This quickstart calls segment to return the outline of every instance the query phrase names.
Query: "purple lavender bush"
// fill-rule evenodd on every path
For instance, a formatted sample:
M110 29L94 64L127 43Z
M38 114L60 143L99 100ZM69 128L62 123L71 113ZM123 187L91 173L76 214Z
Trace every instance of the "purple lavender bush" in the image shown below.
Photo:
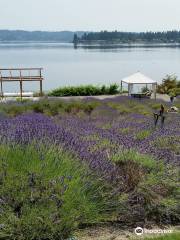
M123 222L134 224L138 222L145 225L148 221L168 223L177 223L180 219L178 196L178 188L179 180L178 176L180 155L180 118L179 113L175 114L165 113L165 121L163 126L160 121L155 127L154 122L153 113L158 111L161 102L148 100L135 100L125 97L118 97L114 99L101 101L87 99L79 103L68 103L69 105L65 107L61 102L41 104L40 112L36 106L34 114L31 104L25 106L26 109L24 113L15 117L3 117L0 121L0 135L1 143L11 145L17 144L23 146L27 146L33 142L46 148L50 145L61 146L65 151L70 152L73 158L81 160L81 164L85 165L94 176L105 184L111 185L111 191L104 191L104 196L117 199L109 204L113 207L113 219ZM164 103L166 111L170 106L170 103ZM48 111L49 105L53 105L53 111ZM94 107L83 107L87 104ZM27 113L27 109L31 109L30 113ZM96 190L94 194L96 197Z

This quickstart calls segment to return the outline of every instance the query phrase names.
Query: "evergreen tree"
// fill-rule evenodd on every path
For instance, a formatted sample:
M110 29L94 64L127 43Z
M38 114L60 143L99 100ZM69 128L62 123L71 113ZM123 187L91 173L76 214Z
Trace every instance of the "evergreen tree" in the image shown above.
M120 32L116 31L110 32L106 31L102 31L100 32L96 32L84 33L84 34L80 40L87 41L110 41L129 42L138 42L157 43L180 43L180 31L176 31L158 32L142 32L138 33L130 32Z
M77 45L79 40L79 39L76 33L74 35L73 42L76 46Z

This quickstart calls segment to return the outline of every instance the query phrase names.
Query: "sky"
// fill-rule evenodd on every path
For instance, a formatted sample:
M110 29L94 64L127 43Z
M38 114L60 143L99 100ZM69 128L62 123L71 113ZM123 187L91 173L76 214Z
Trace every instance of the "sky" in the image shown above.
M112 30L127 31L133 31L137 32L144 31L155 31L180 30L180 0L0 0L0 29L4 29L43 30L54 31L69 30L76 31L80 30L89 31Z

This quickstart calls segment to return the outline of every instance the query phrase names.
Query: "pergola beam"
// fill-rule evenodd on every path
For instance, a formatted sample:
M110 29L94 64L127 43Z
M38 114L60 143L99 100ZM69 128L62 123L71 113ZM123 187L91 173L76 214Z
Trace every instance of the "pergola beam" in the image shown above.
M40 90L40 96L42 96L43 92L42 82L44 78L43 79L42 72L43 68L4 68L0 69L0 74L1 92L1 96L3 99L3 82L19 82L20 90L20 96L22 101L23 93L23 82L37 82L37 80L40 84L39 88ZM24 74L23 75L23 71L28 71L30 75ZM33 75L34 70L38 72L38 75L37 73ZM17 74L18 72L18 76Z

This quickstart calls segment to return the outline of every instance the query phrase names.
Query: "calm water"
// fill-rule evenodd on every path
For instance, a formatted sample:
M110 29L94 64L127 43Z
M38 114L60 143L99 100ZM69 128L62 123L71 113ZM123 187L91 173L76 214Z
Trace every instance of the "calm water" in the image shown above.
M163 77L167 74L175 74L180 78L180 48L127 48L105 49L84 49L82 48L74 49L71 44L43 43L23 43L19 44L13 43L15 44L0 44L0 68L7 67L43 67L45 79L43 87L46 91L60 86L86 84L100 84L119 83L122 78L134 73L140 71L161 83ZM24 86L24 90L34 90L38 87L37 83L31 83ZM19 90L11 83L7 83L5 89L6 91Z

